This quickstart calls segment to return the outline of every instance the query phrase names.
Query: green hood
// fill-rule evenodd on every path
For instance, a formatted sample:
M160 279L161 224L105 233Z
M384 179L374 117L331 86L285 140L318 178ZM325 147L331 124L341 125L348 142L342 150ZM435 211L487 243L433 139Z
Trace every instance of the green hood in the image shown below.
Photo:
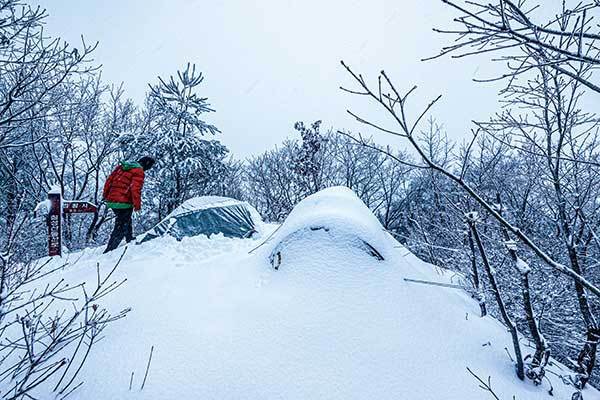
M123 171L127 171L136 168L142 168L142 166L137 162L127 161L125 161L121 163L121 167Z

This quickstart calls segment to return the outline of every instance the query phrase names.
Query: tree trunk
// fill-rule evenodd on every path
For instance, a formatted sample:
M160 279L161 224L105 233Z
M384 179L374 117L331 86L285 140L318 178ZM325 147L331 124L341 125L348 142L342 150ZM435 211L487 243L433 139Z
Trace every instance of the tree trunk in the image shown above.
M583 389L589 380L593 371L596 359L597 348L600 341L600 329L588 329L586 336L586 341L583 348L577 358L577 372L578 374L576 383L577 389Z
M528 266L523 266L519 267L518 263L520 262L516 249L516 242L513 247L509 244L511 239L507 229L503 225L501 228L511 260L514 269L520 274L521 280L521 291L523 299L527 323L532 337L536 346L536 350L526 372L527 377L533 381L537 385L541 384L545 373L545 369L550 357L550 349L548 348L543 336L540 331L536 320L532 304L529 277L531 271ZM502 204L500 194L496 193L496 202L500 205L499 214L502 215Z
M481 287L478 270L477 271L476 252L475 247L473 239L473 234L470 228L468 231L468 239L469 247L471 252L470 257L472 272L473 282L476 292L476 297L478 301L481 311L481 317L487 316L487 312L485 300L485 296Z
M516 359L516 372L519 379L523 381L525 377L523 359L519 341L518 333L515 325L510 318L508 314L497 283L494 270L492 269L486 254L485 249L481 240L474 222L472 219L468 219L468 223L478 248L495 297L503 319L505 324L511 335Z

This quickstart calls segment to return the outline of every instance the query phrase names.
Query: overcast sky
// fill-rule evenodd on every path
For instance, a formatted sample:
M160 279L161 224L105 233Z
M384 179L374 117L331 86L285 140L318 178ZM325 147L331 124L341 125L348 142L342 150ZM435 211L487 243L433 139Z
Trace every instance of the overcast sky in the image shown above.
M157 81L155 77L172 75L191 61L206 75L199 93L208 97L216 112L206 116L206 120L216 125L223 132L219 137L237 158L259 153L294 135L293 125L298 119L307 122L322 119L325 126L373 135L373 131L355 122L346 112L347 107L375 120L381 118L369 103L338 90L340 85L351 86L351 81L339 62L341 58L375 83L378 71L385 69L402 90L419 85L414 111L439 94L445 95L433 113L446 127L450 137L463 138L470 129L470 120L485 119L497 109L497 86L474 83L472 77L488 78L497 69L485 59L454 60L448 57L423 63L421 58L435 54L454 38L433 33L431 27L451 27L453 12L439 0L225 0L104 0L100 1L58 0L40 3L48 10L47 33L61 37L76 46L82 33L88 42L100 42L94 59L101 64L105 82L125 83L126 94L140 104L146 93L148 83Z

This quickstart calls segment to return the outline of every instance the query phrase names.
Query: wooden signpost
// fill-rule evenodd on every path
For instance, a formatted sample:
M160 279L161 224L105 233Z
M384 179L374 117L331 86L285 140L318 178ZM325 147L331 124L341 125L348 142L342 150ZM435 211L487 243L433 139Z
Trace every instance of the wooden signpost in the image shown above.
M59 189L52 189L48 194L48 199L46 202L46 220L48 232L48 256L62 256L62 224L63 214L78 213L96 213L99 207L87 201L66 201L62 199L62 195Z

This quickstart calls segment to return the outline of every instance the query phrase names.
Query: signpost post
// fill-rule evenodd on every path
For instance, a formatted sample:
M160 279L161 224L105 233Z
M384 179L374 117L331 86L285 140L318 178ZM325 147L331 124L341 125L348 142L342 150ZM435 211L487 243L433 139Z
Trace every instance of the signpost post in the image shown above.
M99 207L87 201L63 201L60 189L54 187L48 194L48 199L46 203L46 220L48 231L48 252L49 256L62 256L62 218L64 213L96 213Z
M62 196L60 190L52 189L48 194L48 212L46 217L46 221L48 230L48 242L49 256L61 255L62 245Z

